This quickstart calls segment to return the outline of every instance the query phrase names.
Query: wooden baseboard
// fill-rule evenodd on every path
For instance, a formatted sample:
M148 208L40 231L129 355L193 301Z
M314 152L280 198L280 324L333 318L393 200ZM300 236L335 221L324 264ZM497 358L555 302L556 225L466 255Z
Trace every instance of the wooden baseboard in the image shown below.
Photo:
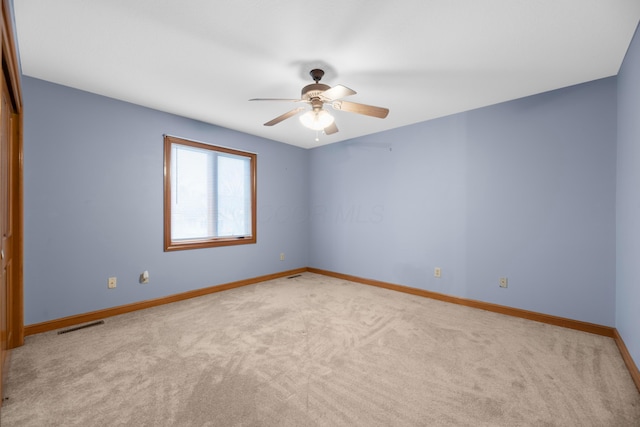
M306 267L257 277L181 293L159 298L62 318L25 326L24 331L26 336L72 326L135 311L235 288L301 273L306 271L360 283L461 305L541 322L605 336L615 338L617 332L615 328L559 317L515 308L457 297L430 291L334 272L310 267ZM617 341L623 342L618 334Z
M582 331L613 338L618 346L624 361L636 386L640 392L640 373L621 336L615 328L559 317L515 308L457 297L430 291L374 280L310 267L306 267L257 277L159 298L67 317L25 326L24 330L25 336L69 327L143 309L149 308L213 293L270 280L302 273L308 271L314 273L419 296L521 318Z
M500 305L462 298L416 288L368 279L358 277L309 267L307 270L311 272L369 285L411 294L456 304L480 309L535 321L582 331L613 338L614 336L615 328L544 314Z
M24 331L25 336L41 333L94 321L118 315L148 308L188 299L209 294L262 282L305 272L307 268L301 268L292 270L252 278L210 287L195 290L160 298L138 302L121 306L96 311L52 320L44 322L25 326Z
M640 371L634 361L617 329L614 332L614 339L616 343L624 361L635 384L640 393Z

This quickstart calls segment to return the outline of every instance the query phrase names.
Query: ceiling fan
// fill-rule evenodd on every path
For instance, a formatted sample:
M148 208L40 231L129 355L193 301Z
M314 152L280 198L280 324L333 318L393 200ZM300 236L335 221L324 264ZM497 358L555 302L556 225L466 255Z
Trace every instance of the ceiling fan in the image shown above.
M330 105L336 110L351 112L379 118L386 118L390 110L385 108L345 101L340 99L356 94L353 90L342 85L338 85L331 87L325 84L319 83L324 74L322 69L314 69L309 72L315 83L303 87L300 99L262 98L254 98L249 101L272 101L303 102L311 105L311 110L300 116L300 120L306 127L318 131L323 130L326 135L335 134L338 130L333 118L323 107L325 103ZM265 123L264 126L273 126L303 111L307 107L298 107L283 114Z

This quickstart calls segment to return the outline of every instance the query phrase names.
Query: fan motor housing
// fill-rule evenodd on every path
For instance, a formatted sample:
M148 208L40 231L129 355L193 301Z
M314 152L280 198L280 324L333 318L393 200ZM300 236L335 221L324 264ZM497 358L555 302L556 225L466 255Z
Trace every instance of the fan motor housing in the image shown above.
M313 98L319 98L320 94L331 88L327 84L315 83L314 84L310 84L304 87L301 92L301 98L305 100L310 100Z

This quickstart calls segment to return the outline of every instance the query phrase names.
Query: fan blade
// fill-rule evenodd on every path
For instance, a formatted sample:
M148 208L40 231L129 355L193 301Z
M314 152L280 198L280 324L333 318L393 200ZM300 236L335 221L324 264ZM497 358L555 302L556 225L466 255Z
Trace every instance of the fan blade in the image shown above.
M336 101L332 103L334 109L366 115L379 118L384 118L388 116L389 110L385 108L362 104L345 101Z
M325 135L330 135L335 133L338 132L338 129L334 121L333 123L325 128L324 127L324 131Z
M249 100L250 101L277 101L296 102L305 102L305 100L299 99L290 99L272 98L254 98Z
M299 108L294 109L275 118L268 122L264 123L264 126L272 126L279 123L284 120L293 116L299 112L305 109L305 107L297 107Z
M326 102L330 102L339 99L356 94L356 92L349 88L342 85L337 85L323 92L319 95L322 100Z

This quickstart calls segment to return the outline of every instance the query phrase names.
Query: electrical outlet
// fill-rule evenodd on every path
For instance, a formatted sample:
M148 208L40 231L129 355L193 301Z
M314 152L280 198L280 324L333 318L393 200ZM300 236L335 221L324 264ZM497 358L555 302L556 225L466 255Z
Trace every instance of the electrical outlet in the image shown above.
M117 284L117 278L115 277L109 277L108 280L108 287L109 289L113 289L116 288Z
M280 261L284 261L285 259L285 255L284 253L280 253Z
M434 270L434 277L436 278L440 278L441 276L441 268L437 267L435 267Z
M505 277L501 277L499 280L499 284L501 288L507 288L508 286L508 279Z

